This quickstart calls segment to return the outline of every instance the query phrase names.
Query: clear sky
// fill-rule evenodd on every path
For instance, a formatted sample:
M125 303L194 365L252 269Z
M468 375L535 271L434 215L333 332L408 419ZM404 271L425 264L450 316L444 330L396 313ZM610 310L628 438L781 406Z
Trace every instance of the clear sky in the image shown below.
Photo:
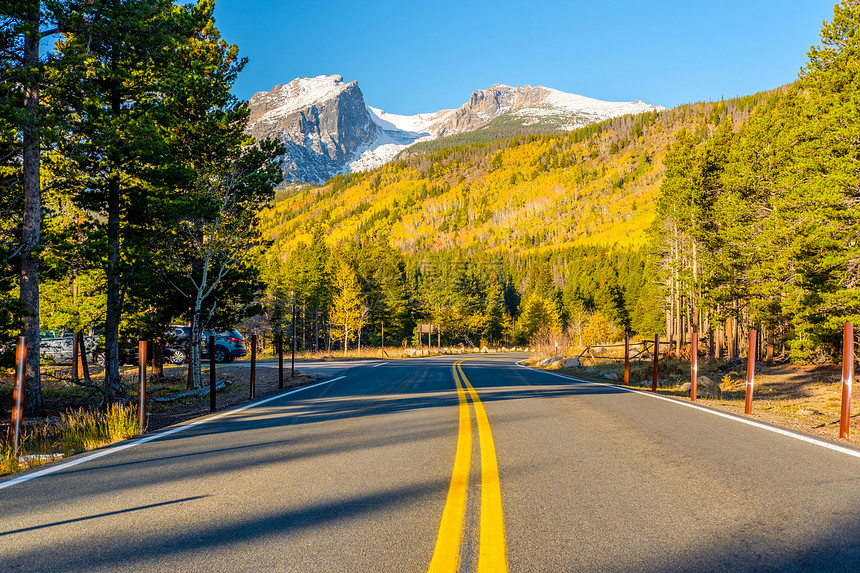
M638 100L667 106L746 95L794 81L810 46L818 43L822 21L831 19L835 0L654 0L650 1L612 0L494 0L366 0L216 0L216 24L227 41L237 44L249 62L233 90L242 99L298 77L339 74L347 81L357 80L368 104L392 113L412 114L456 107L466 102L473 91L498 83L513 85L540 85L613 102Z

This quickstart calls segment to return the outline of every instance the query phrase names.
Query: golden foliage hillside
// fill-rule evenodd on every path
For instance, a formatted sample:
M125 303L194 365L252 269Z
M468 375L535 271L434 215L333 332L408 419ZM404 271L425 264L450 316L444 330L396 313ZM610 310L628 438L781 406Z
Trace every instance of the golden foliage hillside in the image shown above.
M330 245L386 236L393 247L410 254L456 249L467 252L503 250L524 253L589 244L616 244L636 248L645 242L645 231L654 219L656 199L664 171L664 153L678 131L685 129L705 139L728 115L737 127L769 93L764 93L728 101L684 105L671 110L617 118L571 132L555 134L520 136L498 142L469 144L433 152L407 150L396 161L369 172L336 176L323 186L301 188L287 194L262 216L267 237L274 242L275 253L288 254L297 243L310 241L314 226L321 226Z

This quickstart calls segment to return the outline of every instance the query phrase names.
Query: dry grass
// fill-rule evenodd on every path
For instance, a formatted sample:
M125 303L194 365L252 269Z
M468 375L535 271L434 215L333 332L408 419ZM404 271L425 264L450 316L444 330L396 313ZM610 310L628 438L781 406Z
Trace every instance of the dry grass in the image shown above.
M17 456L13 455L11 444L5 441L0 444L0 475L4 475L39 465L56 457L71 455L109 445L140 434L136 407L112 404L104 411L98 411L79 409L62 413L59 420L49 420L40 424L31 424L23 429Z
M112 404L103 412L82 410L65 411L61 416L58 434L59 439L64 451L70 453L77 453L94 449L120 441L140 434L141 430L138 419L138 410L136 406L124 406L120 404Z
M755 375L752 418L796 430L843 442L839 437L839 425L841 413L841 368L837 365L810 366L785 364L773 366L758 364ZM720 383L722 399L697 399L700 404L722 410L743 415L746 390L746 369L718 370L724 363L700 358L698 373ZM658 393L688 401L690 393L681 391L681 386L690 380L690 363L686 360L661 360L659 364ZM644 360L630 362L630 385L650 388L653 374L653 362ZM851 410L851 431L848 443L860 446L860 393L853 392ZM623 380L623 362L611 362L597 365L601 373L611 369ZM607 383L601 374L589 374L581 370L566 370L575 376Z

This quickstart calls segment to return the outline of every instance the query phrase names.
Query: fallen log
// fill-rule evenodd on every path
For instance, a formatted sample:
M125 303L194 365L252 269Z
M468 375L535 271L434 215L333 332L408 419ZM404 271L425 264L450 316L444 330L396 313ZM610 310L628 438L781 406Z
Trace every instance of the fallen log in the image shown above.
M168 396L150 398L151 401L156 402L170 402L193 396L198 396L196 389L179 393ZM215 387L216 391L224 388L232 383L232 381L222 380L218 380ZM207 385L201 389L200 397L205 396L209 394L209 386Z

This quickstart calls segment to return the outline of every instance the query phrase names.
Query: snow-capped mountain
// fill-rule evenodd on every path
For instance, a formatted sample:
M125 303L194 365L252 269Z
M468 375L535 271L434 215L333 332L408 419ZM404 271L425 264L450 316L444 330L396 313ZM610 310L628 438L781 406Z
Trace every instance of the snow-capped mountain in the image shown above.
M366 105L356 81L345 83L340 75L296 79L289 83L276 86L270 92L257 92L249 102L251 116L248 130L255 138L276 137L286 144L285 173L288 181L320 183L339 173L368 170L390 161L401 151L414 143L477 130L504 115L508 121L524 126L537 125L553 129L570 130L612 117L664 109L641 102L607 102L537 86L512 87L496 83L488 89L475 91L468 102L456 109L410 116L396 115Z

